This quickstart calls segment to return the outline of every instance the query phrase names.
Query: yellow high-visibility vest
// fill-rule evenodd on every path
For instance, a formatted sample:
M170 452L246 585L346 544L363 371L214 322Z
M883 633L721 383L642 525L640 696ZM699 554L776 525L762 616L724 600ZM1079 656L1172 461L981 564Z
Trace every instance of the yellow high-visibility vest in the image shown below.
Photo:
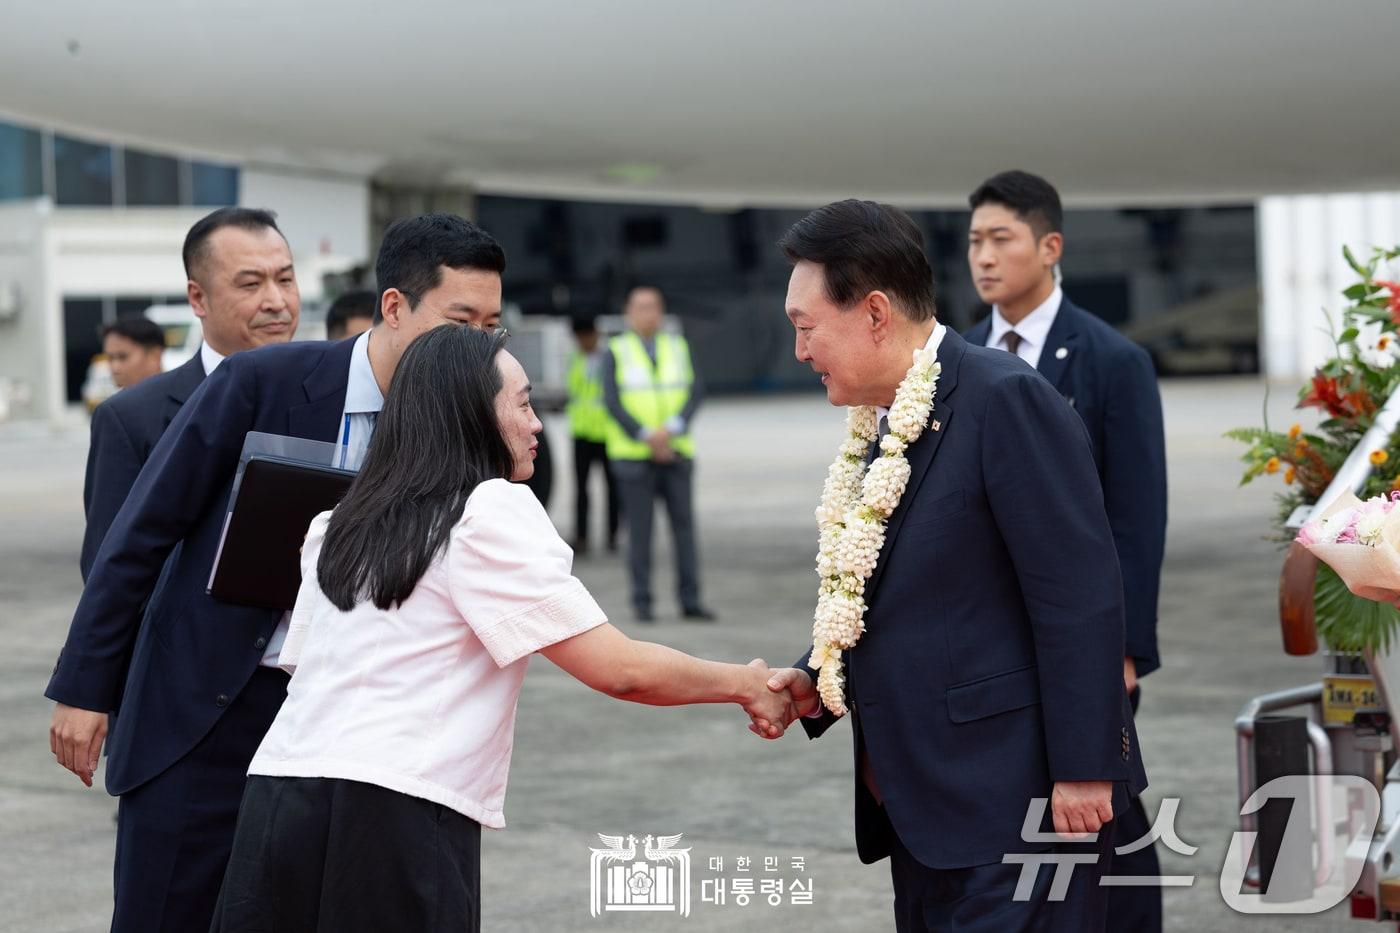
M655 335L656 361L654 365L639 336L629 331L612 339L609 345L614 358L619 400L623 409L645 429L651 430L665 426L668 421L680 415L690 397L694 377L687 341L681 336L660 332ZM650 460L650 445L629 435L616 420L609 418L607 430L607 454L610 459L627 460ZM688 432L672 439L671 445L677 453L690 458L695 457L693 440Z
M572 356L566 379L568 398L566 409L573 437L602 444L607 440L607 426L610 419L605 405L602 382L596 373L590 375L587 355L576 349Z

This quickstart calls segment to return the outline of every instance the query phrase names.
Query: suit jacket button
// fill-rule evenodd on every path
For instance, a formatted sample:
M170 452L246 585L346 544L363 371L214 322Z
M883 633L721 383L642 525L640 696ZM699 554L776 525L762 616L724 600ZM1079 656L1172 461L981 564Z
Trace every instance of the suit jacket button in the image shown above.
M230 701L229 695L221 694L217 696L215 701L217 706L221 708L227 707Z
M1123 761L1129 761L1130 755L1128 751L1124 750L1121 755Z
M260 650L265 649L268 640L264 637L260 637L255 640L254 647Z

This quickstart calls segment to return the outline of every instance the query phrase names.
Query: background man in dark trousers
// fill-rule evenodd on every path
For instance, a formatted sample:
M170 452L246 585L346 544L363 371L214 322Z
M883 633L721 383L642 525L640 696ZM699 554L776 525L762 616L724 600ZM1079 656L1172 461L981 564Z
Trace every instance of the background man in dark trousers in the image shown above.
M627 522L627 547L634 613L638 622L654 622L651 585L651 545L655 498L661 497L667 509L674 541L679 595L683 617L695 621L712 621L716 616L701 604L698 559L692 502L694 443L689 431L702 397L702 387L694 371L686 338L661 331L666 306L660 290L649 285L632 288L623 307L628 330L611 340L604 360L602 378L609 421L606 448Z
M49 738L57 761L90 786L111 709L122 703L109 746L106 788L119 799L113 931L191 931L208 929L227 861L248 764L286 696L287 674L276 666L288 613L214 600L206 591L242 446L249 430L359 446L368 441L398 360L414 338L436 326L451 322L494 326L499 319L504 254L493 238L462 218L436 213L396 223L385 233L376 268L381 294L377 326L353 341L295 343L234 355L203 382L155 447L97 555L45 696L57 701Z
M602 373L604 352L599 345L599 335L593 317L574 319L573 330L577 346L571 356L566 378L568 398L567 410L573 442L575 482L575 533L573 547L577 554L588 551L588 534L590 503L589 480L595 464L601 466L606 485L607 549L615 552L620 510L615 482L609 467L606 449L609 415L604 399Z
M987 180L970 197L969 265L980 298L993 306L992 314L965 334L970 343L1012 351L1040 372L1070 403L1088 428L1107 513L1122 571L1126 630L1124 680L1136 711L1141 693L1137 680L1160 666L1156 633L1158 595L1167 517L1166 461L1162 409L1153 366L1147 353L1064 295L1054 275L1063 247L1063 215L1057 190L1042 178L1022 171L1006 171ZM1160 888L1144 886L1110 887L1108 929L1148 932L1162 929ZM1144 837L1151 827L1140 799L1115 820L1115 846L1122 846ZM1114 858L1113 875L1154 876L1160 873L1154 846Z

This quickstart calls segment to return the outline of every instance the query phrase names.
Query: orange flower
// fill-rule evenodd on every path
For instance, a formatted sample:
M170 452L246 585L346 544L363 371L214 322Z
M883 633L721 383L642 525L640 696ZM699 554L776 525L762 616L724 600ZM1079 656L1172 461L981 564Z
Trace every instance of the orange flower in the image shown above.
M1295 448L1295 458L1300 459L1305 457L1309 446L1308 441L1304 438L1300 438Z
M1381 280L1375 280L1372 284L1379 287L1383 287L1389 290L1390 294L1388 306L1393 323L1400 325L1400 282L1387 281Z
M1377 449L1370 454L1369 459L1372 464L1378 466L1384 463L1388 460L1388 454L1385 450Z
M1285 470L1283 478L1285 484L1290 485L1296 480L1296 472L1295 468L1290 466Z
M1295 423L1290 428L1288 432L1288 438L1291 440L1296 440L1300 437L1301 431L1301 424Z
M1277 473L1280 467L1280 461L1278 457L1274 456L1267 461L1264 466L1264 472L1271 475Z

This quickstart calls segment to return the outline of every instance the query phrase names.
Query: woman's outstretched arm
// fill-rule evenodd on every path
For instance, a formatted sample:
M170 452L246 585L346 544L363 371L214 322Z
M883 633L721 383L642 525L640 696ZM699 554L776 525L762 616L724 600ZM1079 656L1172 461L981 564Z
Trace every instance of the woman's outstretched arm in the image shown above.
M631 639L607 622L540 650L546 658L589 687L618 699L652 705L677 705L732 702L741 705L751 717L771 723L775 735L781 735L781 724L794 718L787 690L775 692L767 687L770 672L768 666L758 659L748 665L717 662L696 658L663 645Z

